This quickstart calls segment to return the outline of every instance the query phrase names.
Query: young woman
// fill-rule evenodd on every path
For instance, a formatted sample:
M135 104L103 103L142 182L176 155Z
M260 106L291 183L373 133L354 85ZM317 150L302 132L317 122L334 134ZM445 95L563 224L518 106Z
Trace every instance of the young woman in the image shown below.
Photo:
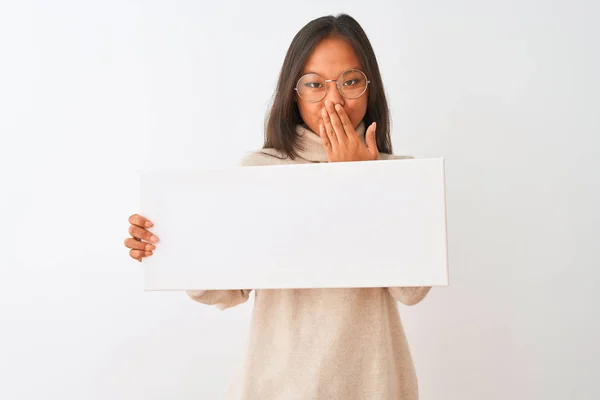
M418 398L417 381L408 345L400 318L396 301L409 305L418 304L427 294L431 287L388 287L380 288L279 290L256 290L249 342L242 379L236 386L235 398L268 400L273 399L414 400ZM365 32L353 18L347 15L321 17L310 22L297 33L288 50L280 74L273 103L266 124L265 141L262 150L250 153L241 160L241 166L328 162L342 162L413 157L392 155L388 108L376 57ZM130 216L130 237L125 242L131 257L140 261L155 250L158 238L147 229L154 225L138 214ZM251 290L187 291L191 299L223 310L247 301ZM356 214L374 211L355 207Z

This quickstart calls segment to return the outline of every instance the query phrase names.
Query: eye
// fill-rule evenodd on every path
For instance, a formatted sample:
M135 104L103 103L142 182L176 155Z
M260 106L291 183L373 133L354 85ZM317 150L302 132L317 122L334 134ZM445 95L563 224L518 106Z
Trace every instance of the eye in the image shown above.
M353 86L359 84L361 80L360 78L355 78L357 79L353 79L345 81L344 81L342 86Z
M303 85L311 89L317 89L321 87L322 85L318 82L307 82Z

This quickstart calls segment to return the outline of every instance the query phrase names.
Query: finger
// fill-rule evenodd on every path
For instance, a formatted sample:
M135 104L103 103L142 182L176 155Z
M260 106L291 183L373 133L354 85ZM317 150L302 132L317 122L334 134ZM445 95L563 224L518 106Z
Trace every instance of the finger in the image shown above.
M327 100L325 104L326 104L326 109L329 115L330 120L337 137L338 137L338 141L344 141L348 137L344 129L344 127L334 107L334 105L331 101Z
M149 243L143 242L141 240L134 238L127 238L124 243L126 247L132 249L137 250L152 251L157 247Z
M319 134L321 138L324 148L325 148L328 160L330 159L331 151L332 153L332 148L331 143L328 137L325 129L322 123L320 124L319 125Z
M343 108L340 104L335 104L335 111L336 111L343 128L345 132L347 137L352 138L359 138L355 131L351 121Z
M152 233L145 229L135 225L130 225L129 232L133 238L136 238L148 241L154 243L158 242L158 237Z
M376 158L379 154L377 146L376 137L376 124L374 121L369 127L366 134L366 143L368 151L369 151L374 158Z
M147 219L138 214L134 214L129 217L129 223L143 228L144 227L149 228L153 226L153 223Z
M129 254L131 255L129 256L139 261L141 261L143 257L147 257L152 255L153 254L152 252L148 252L137 250L130 250Z
M338 139L336 133L334 130L330 120L329 115L326 109L322 109L322 118L324 127L329 140L335 152L336 145L337 147Z

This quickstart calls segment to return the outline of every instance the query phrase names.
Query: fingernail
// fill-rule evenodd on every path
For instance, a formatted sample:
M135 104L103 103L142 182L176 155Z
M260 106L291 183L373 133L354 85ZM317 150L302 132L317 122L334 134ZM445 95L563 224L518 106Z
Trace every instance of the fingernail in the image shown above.
M152 244L148 244L145 246L145 250L147 251L151 251L154 250L155 246L151 245Z
M340 106L342 105L336 104L335 107L336 110L340 111L342 107Z
M148 252L150 251L146 252L145 253L146 256L151 256L152 254L152 252Z
M152 227L153 225L153 223L149 221L146 221L145 223L145 227Z
M159 240L158 239L157 237L153 235L154 236L151 236L150 240L155 243Z

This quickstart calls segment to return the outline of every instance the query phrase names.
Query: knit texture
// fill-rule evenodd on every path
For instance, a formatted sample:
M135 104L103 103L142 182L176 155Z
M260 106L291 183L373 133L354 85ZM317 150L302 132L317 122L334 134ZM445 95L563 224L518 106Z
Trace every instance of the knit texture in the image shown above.
M398 310L397 301L407 305L418 304L427 294L431 287L391 287L384 288L256 290L249 340L242 373L231 388L229 399L240 400L418 400L417 380L411 355ZM273 149L263 149L247 154L240 162L239 166L259 166L321 162L328 162L319 135L300 124L296 129L300 139L299 159L291 160ZM252 290L215 290L211 291L187 291L188 296L197 301L224 310L247 301ZM380 159L400 159L414 157L380 154ZM364 143L365 126L362 122L356 129Z

